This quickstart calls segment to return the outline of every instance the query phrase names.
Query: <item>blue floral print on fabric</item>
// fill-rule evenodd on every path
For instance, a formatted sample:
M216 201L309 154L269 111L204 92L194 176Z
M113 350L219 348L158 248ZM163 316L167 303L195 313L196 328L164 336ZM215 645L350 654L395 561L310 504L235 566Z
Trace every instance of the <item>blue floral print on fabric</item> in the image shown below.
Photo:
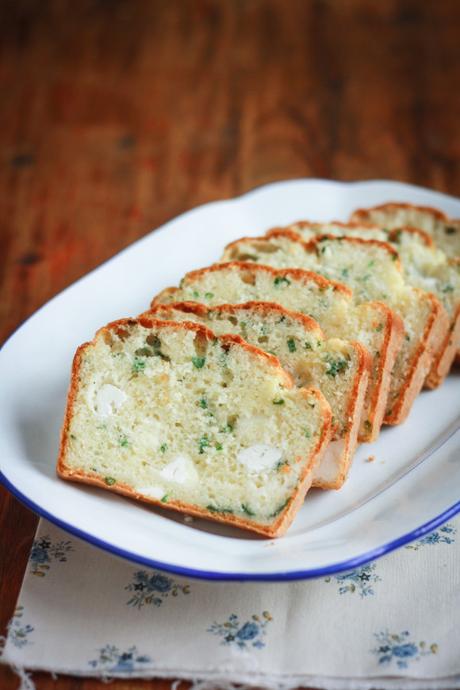
M159 607L169 595L176 597L180 593L187 595L190 591L190 585L180 585L171 578L159 572L148 573L147 571L138 571L133 574L133 581L124 588L133 593L126 605L141 609L144 605L152 605Z
M358 593L361 598L375 595L373 585L383 580L376 572L376 563L370 563L354 570L325 578L325 582L329 582L334 581L339 584L338 593L341 595L349 593L351 594Z
M8 626L8 639L15 647L20 649L32 643L29 638L29 636L35 629L29 624L24 624L22 619L24 614L24 606L18 606L15 611L11 620Z
M245 649L252 647L258 649L265 647L264 637L266 636L266 629L269 623L273 620L271 615L268 611L264 611L261 616L255 614L251 616L250 620L242 622L236 614L232 613L224 623L220 623L214 622L206 631L222 638L221 645L230 645Z
M438 650L438 645L434 643L428 646L424 641L418 642L410 641L410 631L404 631L398 634L390 634L387 629L374 635L378 643L377 647L370 651L378 657L379 664L388 665L395 663L398 668L403 669L408 668L410 662L419 661L421 657L432 654L436 654Z
M52 561L63 562L67 562L67 555L74 550L70 540L64 540L57 542L53 542L48 536L44 536L39 539L34 541L32 547L29 559L32 574L40 577L44 577L50 569L50 565Z
M114 645L108 645L98 650L98 658L88 662L92 668L100 670L107 675L118 673L130 674L140 669L143 665L151 662L151 658L147 655L143 655L139 654L136 646L133 646L123 651Z
M410 544L406 545L405 549L418 550L427 545L433 545L442 543L447 544L451 544L455 542L454 536L457 530L452 524L448 523L428 534L422 538Z

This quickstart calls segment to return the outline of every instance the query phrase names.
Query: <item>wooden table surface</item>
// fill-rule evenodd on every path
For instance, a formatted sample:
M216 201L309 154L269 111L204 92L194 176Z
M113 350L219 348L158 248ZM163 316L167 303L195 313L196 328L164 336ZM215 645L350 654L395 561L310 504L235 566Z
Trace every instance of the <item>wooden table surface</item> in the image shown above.
M364 0L5 0L0 3L0 172L1 338L5 338L27 317L60 290L148 231L197 204L232 196L273 180L309 176L342 179L390 178L421 184L454 194L460 194L460 71L458 31L460 12L459 0L388 0L382 3ZM0 635L13 612L37 518L0 488ZM33 674L38 690L88 690L102 687L98 681ZM110 686L117 690L152 687L156 690L170 688L167 682L116 681ZM14 690L19 680L5 667L0 667L0 688Z

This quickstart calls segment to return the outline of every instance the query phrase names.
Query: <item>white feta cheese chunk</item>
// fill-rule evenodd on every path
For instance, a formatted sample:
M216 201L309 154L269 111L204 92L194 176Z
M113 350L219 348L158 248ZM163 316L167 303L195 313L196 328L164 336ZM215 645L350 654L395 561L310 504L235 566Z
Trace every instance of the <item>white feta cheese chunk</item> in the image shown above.
M238 462L246 467L250 473L258 473L272 469L282 460L283 454L283 450L266 444L256 444L239 452L237 458Z
M127 395L122 390L111 384L104 384L97 392L94 405L94 410L97 415L101 417L107 417L116 413L127 399Z
M166 492L162 487L156 486L144 486L140 487L136 487L136 491L141 495L155 499L160 500L165 496Z
M180 484L195 483L198 481L198 473L191 459L182 455L178 455L160 471L163 478L169 481Z

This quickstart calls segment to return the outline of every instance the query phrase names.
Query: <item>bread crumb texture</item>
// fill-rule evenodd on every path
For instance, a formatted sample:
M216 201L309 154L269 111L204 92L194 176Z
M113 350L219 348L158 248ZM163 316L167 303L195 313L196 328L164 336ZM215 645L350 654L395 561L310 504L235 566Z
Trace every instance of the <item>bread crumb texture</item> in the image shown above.
M366 367L359 347L348 341L339 339L326 339L319 325L313 320L270 303L253 302L240 305L227 305L212 307L195 306L184 304L158 305L153 312L155 318L178 321L195 321L206 325L217 334L233 333L240 336L250 343L278 357L282 366L293 378L298 387L317 387L324 394L333 411L333 438L340 438L345 434L351 423L350 412L356 392L356 377L361 376Z
M430 328L433 312L433 301L430 295L413 287L406 282L398 254L390 244L374 240L365 241L357 237L333 237L324 235L304 243L293 231L273 231L265 238L246 238L229 245L223 254L223 261L240 260L242 256L252 256L254 260L277 268L294 267L315 271L330 280L341 281L352 289L355 303L360 304L373 301L381 301L389 307L403 320L405 332L393 372L388 403L388 414L406 390L408 377L414 372L420 353L420 347L428 347L427 332Z
M74 364L74 387L63 432L63 452L60 464L61 474L70 478L83 475L103 481L107 488L127 487L141 497L167 504L176 501L195 506L206 512L240 516L251 523L269 524L277 519L313 469L318 441L327 431L329 406L318 390L296 389L276 360L233 340L220 339L201 327L160 323L147 327L136 320L102 329L92 342L79 349Z
M386 308L371 302L358 305L353 304L352 293L345 288L337 289L335 283L302 270L278 270L262 265L237 262L230 262L187 274L181 282L180 288L162 292L154 301L154 306L160 303L171 303L179 301L196 301L211 305L220 305L226 303L240 303L256 300L265 300L279 304L286 308L309 316L318 322L326 337L359 342L364 346L372 357L373 367L370 384L367 388L360 434L363 440L369 438L374 432L374 414L380 402L381 371L388 366L385 358L389 333L392 328ZM269 263L280 252L274 251L260 263Z
M356 210L352 216L352 220L370 222L378 225L388 230L397 229L408 226L421 229L429 234L433 239L436 246L452 259L460 256L460 220L448 218L445 214L436 209L401 203L387 203L373 208Z

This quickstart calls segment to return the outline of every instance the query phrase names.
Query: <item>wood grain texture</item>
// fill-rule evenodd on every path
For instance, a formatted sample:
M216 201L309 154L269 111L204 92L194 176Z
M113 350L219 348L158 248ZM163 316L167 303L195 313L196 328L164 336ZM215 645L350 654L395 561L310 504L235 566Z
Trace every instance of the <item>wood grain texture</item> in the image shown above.
M387 177L425 185L457 195L460 189L459 87L458 32L460 5L457 0L387 0L384 4L366 0L175 0L4 0L0 4L0 228L0 319L2 340L54 294L151 229L194 205L237 194L273 180L312 175L345 180ZM37 518L0 489L0 633L13 612ZM94 690L102 685L96 681L35 675L38 690ZM148 687L166 690L168 682L118 681L110 686L117 690ZM1 667L1 690L14 690L19 684L11 672Z

